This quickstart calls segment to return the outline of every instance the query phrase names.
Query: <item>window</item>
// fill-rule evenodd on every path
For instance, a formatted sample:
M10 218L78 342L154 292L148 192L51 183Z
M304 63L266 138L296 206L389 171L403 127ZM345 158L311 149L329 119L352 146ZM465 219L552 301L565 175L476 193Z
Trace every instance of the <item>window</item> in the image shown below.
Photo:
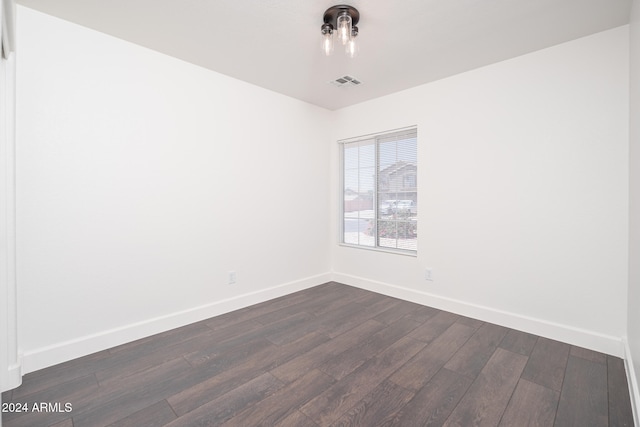
M341 141L342 183L343 200L342 205L342 221L341 242L347 245L413 253L417 252L417 128L409 128L401 130Z

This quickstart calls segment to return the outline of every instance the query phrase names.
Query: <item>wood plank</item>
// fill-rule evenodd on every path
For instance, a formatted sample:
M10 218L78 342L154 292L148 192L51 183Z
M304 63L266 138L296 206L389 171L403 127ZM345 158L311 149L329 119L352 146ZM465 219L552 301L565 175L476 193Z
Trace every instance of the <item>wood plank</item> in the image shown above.
M46 426L52 426L58 424L65 426L71 425L69 422L69 414L61 414L41 412L28 412L30 413L18 414L19 416L15 418L7 417L7 413L2 414L2 426L7 427L23 427Z
M468 376L473 379L478 375L494 352L509 330L504 327L488 323L484 323L471 337L449 361L445 366L448 369Z
M555 426L608 426L607 370L606 365L574 356L569 356L555 422Z
M320 304L315 304L312 306L306 308L305 311L318 317L325 317L329 313L337 309L347 306L361 305L358 298L359 294L349 293L345 293L344 295L338 298L327 301Z
M238 387L232 390L180 417L165 426L167 427L196 426L217 426L222 424L231 418L238 412L260 401L267 396L282 388L283 384L269 373L265 373L244 383Z
M278 345L289 343L313 330L309 325L316 321L316 317L311 314L304 312L299 312L282 318L279 320L256 329L252 332L234 338L235 342L243 341L248 339L259 338L265 338ZM277 336L285 337L278 342ZM292 331L292 335L287 335Z
M500 427L553 427L559 396L558 392L526 380L521 379L519 382L507 407L500 423Z
M223 426L236 426L240 427L264 425L273 425L281 421L301 406L314 397L326 390L335 381L331 377L316 369L314 369L304 376L293 382L267 397L258 403L238 413L227 421Z
M30 394L16 393L13 399L14 402L27 402L32 403L41 402L45 402L56 399L69 399L76 396L78 393L89 392L98 388L98 382L94 374L88 374L83 377L77 378L73 378L67 381L61 382L51 387L48 387ZM48 383L49 379L44 380ZM41 387L35 387L36 390Z
M21 386L13 390L11 399L7 399L3 394L3 402L14 400L18 400L35 393L43 391L47 389L59 387L63 383L89 375L93 375L96 370L100 369L103 365L110 357L109 351L105 350L53 366L49 368L37 371L23 376Z
M125 352L129 354L135 353L139 356L151 354L165 347L180 343L201 335L212 332L203 322L198 322L169 330L114 347L108 350L110 354L114 355L120 353Z
M255 337L255 331L263 328L263 325L253 320L249 320L241 322L236 322L223 328L219 328L214 330L210 329L208 333L195 337L196 339L200 340L204 343L209 344L215 343L217 345L224 343L227 345L232 345L240 340L246 341Z
M318 425L303 414L300 411L296 410L291 412L288 416L279 422L274 425L274 427L318 427Z
M441 311L432 317L415 329L409 336L415 339L428 343L440 335L461 317L457 315L446 311Z
M69 414L60 414L48 412L30 412L18 418L9 419L5 421L4 413L2 418L4 427L30 427L39 426L62 427L73 427L73 420L69 416Z
M321 425L326 425L333 422L381 383L384 379L401 366L421 349L425 346L425 343L404 336L381 353L370 359L358 369L338 382L299 409L312 420Z
M239 363L256 353L273 347L273 344L265 339L260 338L244 341L246 342L235 342L230 345L225 343L215 344L206 342L190 347L197 351L183 354L184 359L194 368L200 368L206 366L207 374L216 371L221 371Z
M634 424L631 403L629 393L629 389L623 360L613 356L607 356L607 365L609 420L609 426L632 427Z
M178 344L168 346L146 355L140 355L138 351L125 352L114 355L104 367L96 371L96 376L101 385L106 385L112 382L126 381L129 376L142 372L150 368L178 358L183 357L193 366L198 366L203 363L210 363L214 360L221 365L225 355L232 351L238 351L232 361L236 361L241 358L243 352L257 351L269 344L263 339L259 338L243 341L239 344L222 340L218 335L217 331L209 331L209 334L197 336ZM189 349L194 352L185 354L185 349Z
M466 427L497 426L501 417L518 382L520 376L527 362L527 357L498 347L494 353L462 399L445 422L444 426L450 427L455 426Z
M129 376L147 369L155 365L159 365L185 355L185 348L189 348L193 352L199 351L210 354L212 347L217 352L235 345L233 341L239 337L245 337L253 332L251 338L255 337L257 322L243 322L223 330L213 331L203 325L201 330L191 332L180 338L174 336L174 330L169 337L162 335L157 336L159 342L150 343L148 347L133 346L127 350L121 350L104 362L96 372L96 376L101 384L116 381L121 381ZM243 341L245 346L250 339Z
M291 382L302 376L315 367L344 352L352 348L358 348L374 334L382 329L384 325L374 320L368 320L360 325L310 350L306 353L272 369L271 373L284 382Z
M441 426L450 415L472 383L471 379L465 376L443 368L432 378L398 414L390 425L402 427L423 426Z
M75 414L84 409L84 404L87 396L95 396L99 390L99 386L94 375L90 374L80 378L75 378L55 386L49 387L26 396L20 396L15 398L13 402L26 403L29 410L25 413L10 412L2 414L3 425L15 427L19 427L23 426L28 427L53 424L69 417L70 413L45 413L32 411L33 405L42 402L60 402L63 404L72 403L72 414ZM44 380L49 383L49 375L43 375ZM41 387L34 387L38 389Z
M361 289L357 289L356 302L361 305L365 306L365 307L373 305L381 301L385 300L389 302L396 301L401 301L399 299L374 292Z
M206 403L235 388L259 374L286 362L320 345L328 339L323 335L312 333L290 344L283 346L271 346L252 355L237 365L218 373L214 377L205 378L191 386L184 388L180 391L170 396L167 400L176 413L180 416Z
M390 307L386 310L376 315L373 319L388 325L397 321L404 317L412 314L422 307L418 304L399 300L396 300L396 304Z
M457 322L466 326L472 327L472 328L477 330L478 329L485 324L485 322L475 319L470 318L465 316L459 315Z
M354 301L360 295L352 293L345 289L334 292L329 292L318 295L302 294L303 298L298 302L294 304L284 305L279 309L274 311L270 311L262 315L251 319L265 325L267 325L294 314L303 313L312 314L316 310L322 309L333 302L343 300Z
M286 295L233 311L203 321L207 326L213 330L227 327L237 323L255 319L268 313L272 313L287 307L292 307L296 304L326 295L336 295L341 296L345 291L352 288L341 285L334 282L329 282L318 286ZM276 321L282 316L275 316Z
M135 374L120 382L113 382L101 387L92 395L83 396L74 402L73 415L74 427L86 427L106 426L135 413L165 398L173 392L195 381L196 371L181 357Z
M407 318L394 323L374 334L362 344L358 346L354 346L332 358L317 367L338 380L349 374L365 363L365 362L405 336L418 326L419 324L412 320Z
M557 391L561 391L565 369L569 355L570 345L545 338L539 337L523 373L522 378Z
M392 307L398 304L397 300L391 299L383 299L369 306L364 306L362 310L347 312L340 316L330 315L321 322L318 328L318 332L323 333L332 338L333 338L345 332L359 324L374 317Z
M409 390L417 391L425 385L469 339L473 335L475 331L472 327L466 326L458 323L454 323L443 333L424 348L414 357L395 372L390 378L395 383Z
M528 356L530 355L537 341L538 337L535 335L511 329L509 331L500 344L500 347L510 351Z
M265 338L278 345L282 345L290 342L312 331L334 337L350 329L362 321L355 321L352 319L368 319L373 316L366 315L366 307L355 304L341 306L327 313L323 316L317 317L301 322L294 327L274 331L265 335ZM354 322L350 325L344 326L343 323ZM336 329L343 328L340 330Z
M112 424L110 427L149 427L164 426L177 418L167 401L163 399L163 400L151 405Z
M338 288L335 288L329 292L324 292L318 295L309 294L309 300L316 300L325 295L337 296L337 300L344 300L349 301L350 304L355 303L360 304L364 301L370 301L371 296L380 296L380 294L353 287L338 284ZM322 309L319 311L313 311L314 314L320 314L328 312Z
M607 358L605 354L584 348L572 345L570 351L570 355L578 357L598 363L607 364Z
M72 403L73 407L72 413L75 427L107 425L136 412L163 399L165 390L180 386L192 369L184 359L180 358L132 375L125 381L111 383L106 386L93 386L89 388L76 388L67 400L61 401ZM22 425L30 426L41 425L49 425L43 422L35 422L30 419L31 413L26 416L20 418L20 422L25 424L16 423L15 426ZM41 395L37 398L42 402L59 402L63 395ZM62 418L67 418L68 414L54 412L46 415L49 424ZM50 389L45 393L56 393L55 389ZM91 378L95 381L95 377L91 374Z
M60 422L51 425L48 427L74 427L73 424L72 418L68 418Z
M406 318L411 319L421 324L425 323L428 320L436 315L441 311L435 308L426 306L422 306L415 311L407 315Z
M382 383L360 401L333 424L332 427L363 426L386 425L390 424L394 419L398 411L410 400L414 397L414 393L407 390L388 380Z

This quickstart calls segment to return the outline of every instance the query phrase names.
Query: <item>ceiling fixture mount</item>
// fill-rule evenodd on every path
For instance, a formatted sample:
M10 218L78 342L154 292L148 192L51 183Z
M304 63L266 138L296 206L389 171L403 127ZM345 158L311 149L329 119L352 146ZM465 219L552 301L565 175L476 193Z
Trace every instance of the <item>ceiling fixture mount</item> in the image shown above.
M346 5L337 5L331 7L325 11L323 18L323 24L321 28L322 38L322 50L327 56L331 55L334 49L334 34L337 33L337 37L341 44L345 46L345 50L348 56L352 58L356 56L358 51L358 47L356 43L356 39L358 35L358 28L356 25L359 21L360 14L354 7Z

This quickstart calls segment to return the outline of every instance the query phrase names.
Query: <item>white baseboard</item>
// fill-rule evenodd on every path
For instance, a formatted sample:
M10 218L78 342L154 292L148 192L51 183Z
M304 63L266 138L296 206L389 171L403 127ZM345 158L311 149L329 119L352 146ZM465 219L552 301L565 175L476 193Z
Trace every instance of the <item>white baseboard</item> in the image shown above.
M210 303L204 305L112 329L81 337L49 346L27 351L22 355L22 373L25 374L57 364L149 336L206 319L255 304L315 286L331 281L331 273L327 273L290 282L265 289Z
M382 294L451 312L469 317L571 344L622 358L625 356L621 337L610 336L587 330L514 313L444 297L403 287L350 275L334 272L333 277L334 281L357 287Z
M630 348L626 339L623 339L625 354L624 360L625 364L625 371L626 371L630 397L634 420L634 425L640 426L640 390L638 382L638 377L636 374L632 356Z
M22 366L20 362L18 362L7 367L4 378L5 380L0 389L0 393L17 387L21 385L22 379Z

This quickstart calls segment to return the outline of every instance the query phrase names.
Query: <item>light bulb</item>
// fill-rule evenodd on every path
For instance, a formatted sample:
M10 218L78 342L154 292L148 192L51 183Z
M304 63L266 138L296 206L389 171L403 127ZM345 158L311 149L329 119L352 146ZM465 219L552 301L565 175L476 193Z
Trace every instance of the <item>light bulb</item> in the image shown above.
M357 37L358 33L358 29L355 25L353 27L350 39L346 45L346 51L347 55L351 58L353 58L357 55L359 50L359 46L356 42Z
M329 24L324 24L322 28L322 51L326 56L330 56L332 53L334 48L333 37L333 27Z
M352 28L352 21L351 16L345 13L337 17L337 25L338 37L342 44L346 45L351 38Z
M356 57L358 53L358 47L354 38L347 43L346 48L346 52L349 57L352 58Z

